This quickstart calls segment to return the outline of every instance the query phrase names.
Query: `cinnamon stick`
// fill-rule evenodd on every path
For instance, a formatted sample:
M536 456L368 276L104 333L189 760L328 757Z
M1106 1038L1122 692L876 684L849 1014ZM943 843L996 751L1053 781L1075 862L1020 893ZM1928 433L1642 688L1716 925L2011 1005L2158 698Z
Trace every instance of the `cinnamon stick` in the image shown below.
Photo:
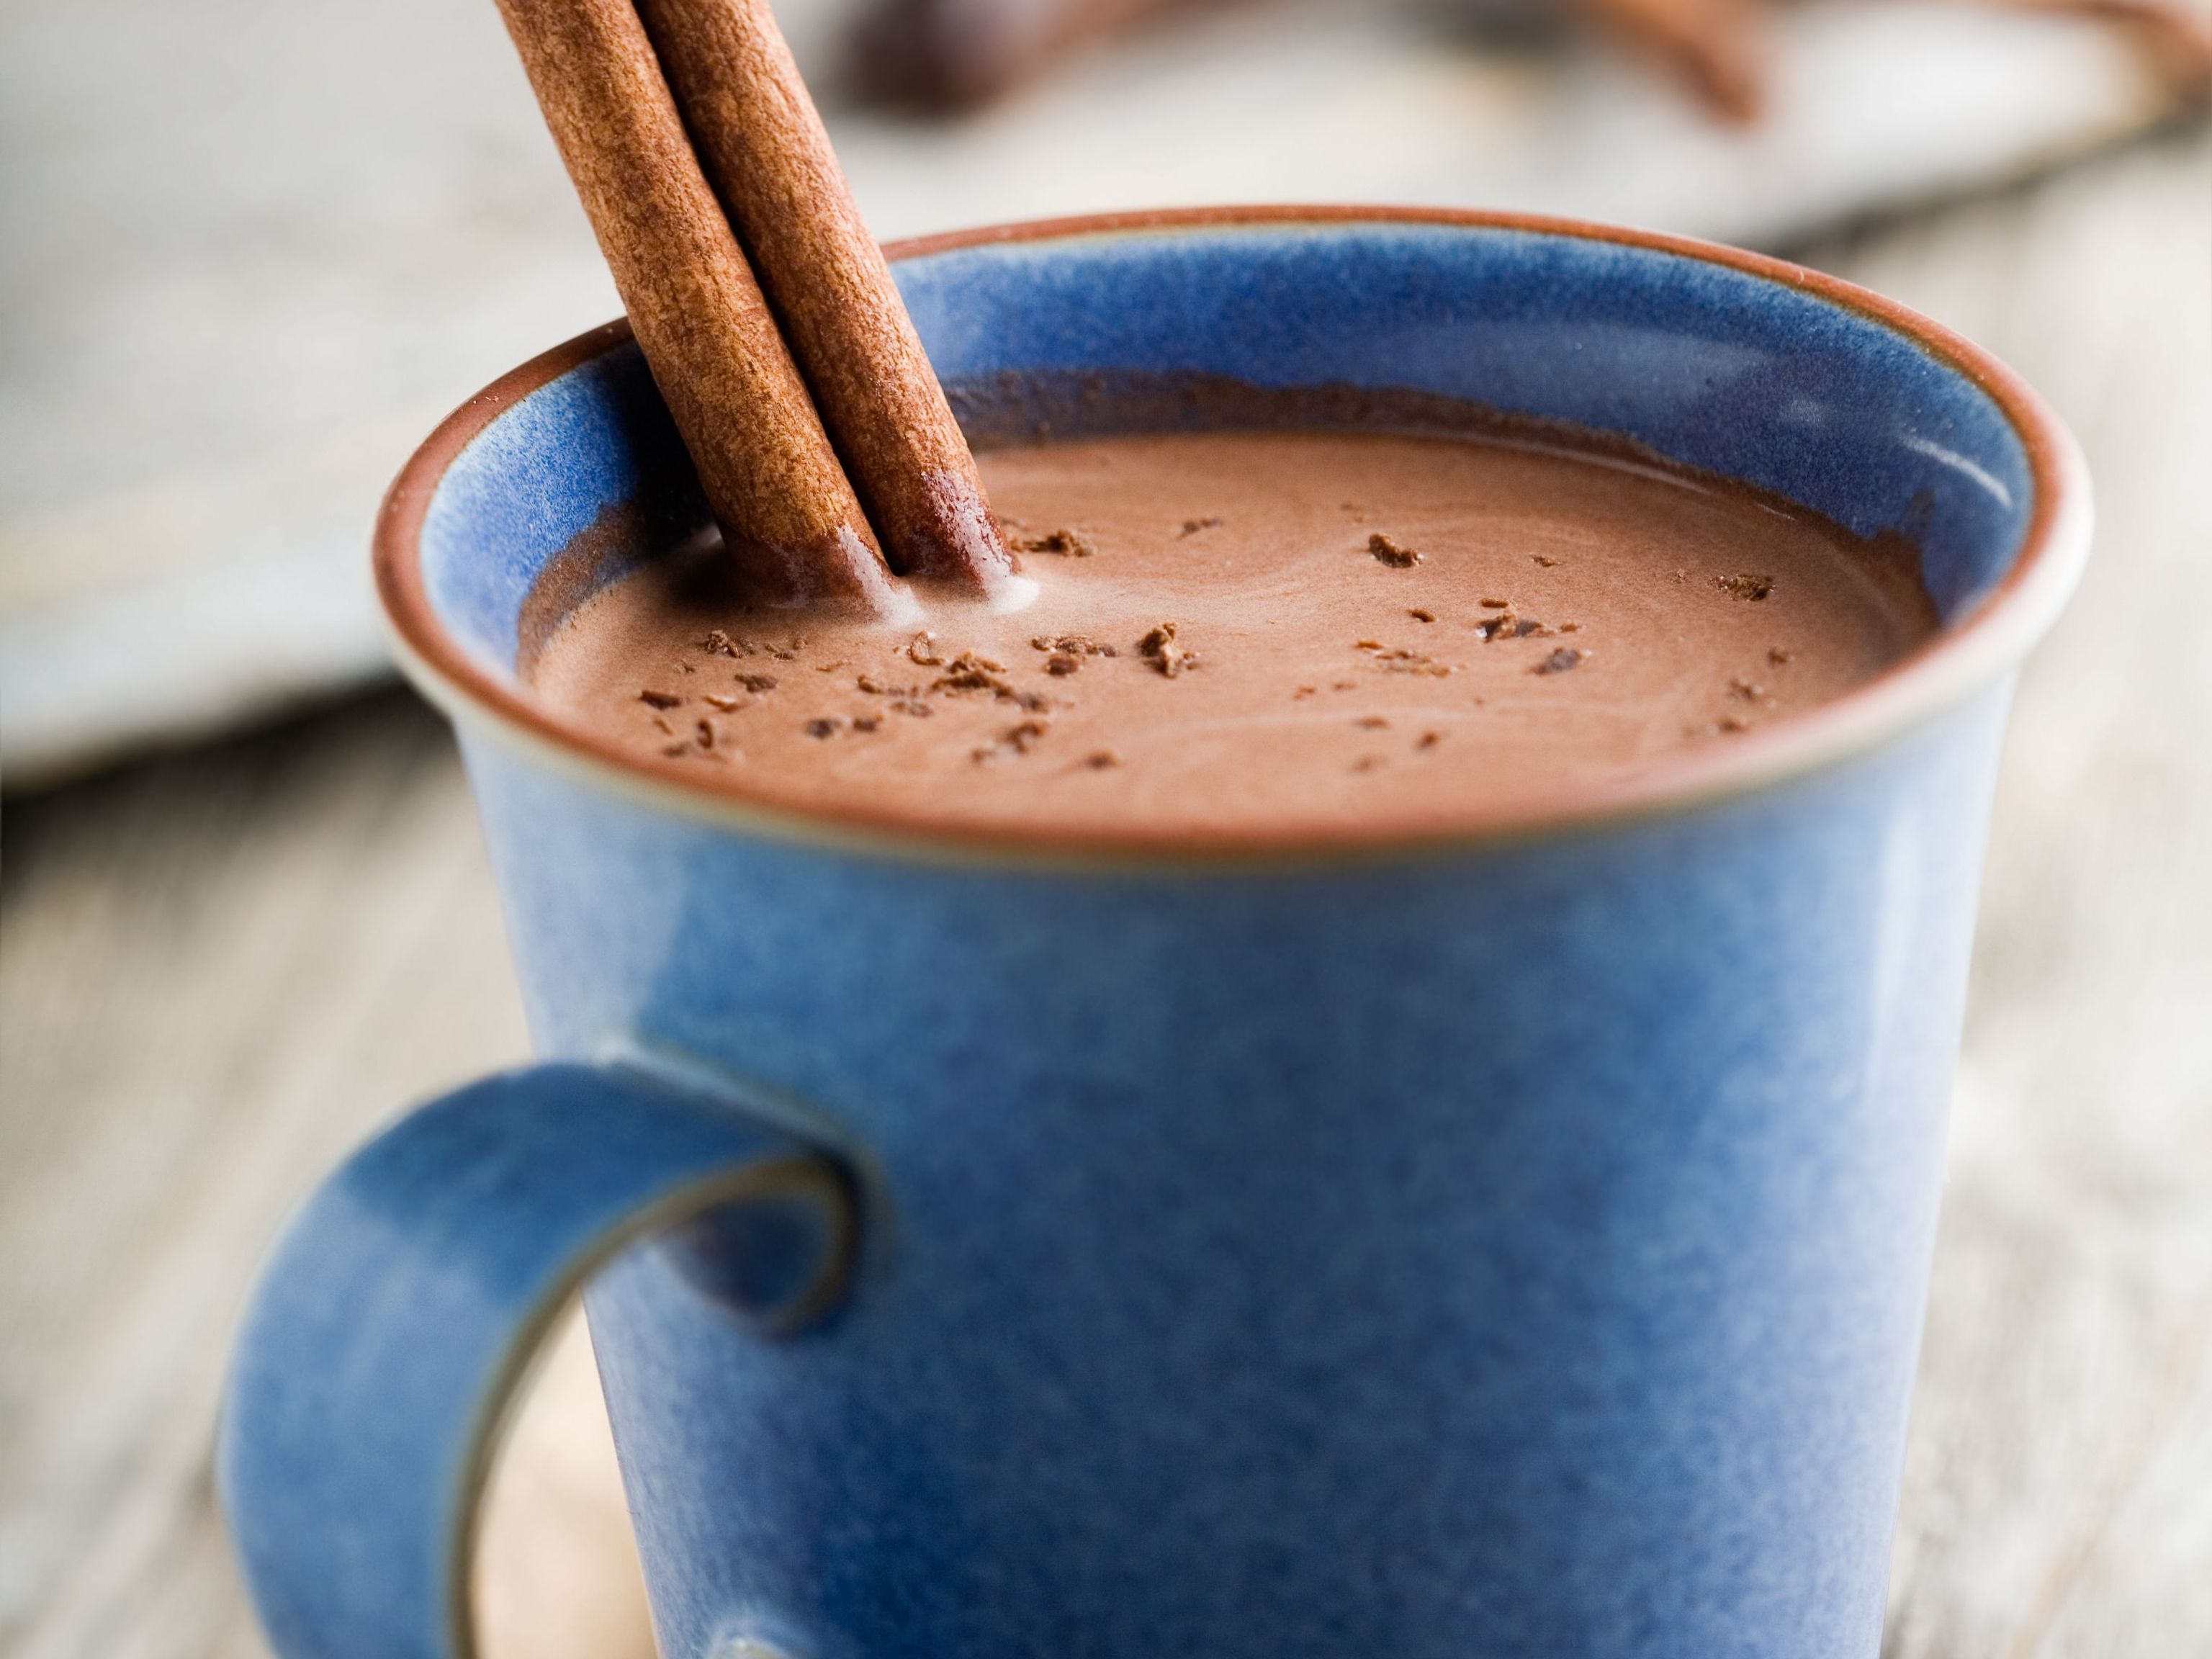
M896 570L987 592L1015 567L973 460L876 243L862 221L817 112L765 0L637 0L640 11L705 169L757 272L836 449Z
M508 29L629 315L635 337L699 472L706 496L740 565L765 599L784 605L831 603L892 615L912 607L889 571L753 273L700 167L644 27L629 0L498 0Z

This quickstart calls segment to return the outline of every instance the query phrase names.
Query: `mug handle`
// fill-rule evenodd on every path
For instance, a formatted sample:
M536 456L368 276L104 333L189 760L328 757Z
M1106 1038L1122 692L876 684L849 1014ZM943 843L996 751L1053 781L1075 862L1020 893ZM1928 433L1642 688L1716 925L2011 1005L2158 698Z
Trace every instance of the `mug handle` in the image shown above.
M592 1269L641 1236L688 1223L701 1285L765 1335L793 1330L825 1313L841 1297L854 1254L856 1202L846 1170L821 1152L740 1115L737 1108L624 1068L564 1063L532 1066L479 1081L418 1109L360 1149L311 1195L276 1244L249 1303L234 1356L218 1437L217 1478L234 1546L267 1636L279 1659L468 1659L475 1649L468 1595L476 1512L502 1419L543 1335Z

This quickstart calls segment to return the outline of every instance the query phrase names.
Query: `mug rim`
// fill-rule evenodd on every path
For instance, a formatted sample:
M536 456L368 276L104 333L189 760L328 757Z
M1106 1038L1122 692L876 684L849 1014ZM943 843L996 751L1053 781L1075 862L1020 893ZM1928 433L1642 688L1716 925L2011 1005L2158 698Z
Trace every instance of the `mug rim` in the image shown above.
M447 471L475 439L534 392L633 338L626 318L602 325L527 361L465 401L417 447L386 494L374 535L372 563L388 636L407 678L457 724L466 719L556 769L653 807L753 836L921 861L1144 869L1364 860L1560 836L1639 818L1675 815L1804 777L1868 752L1961 702L2011 670L2052 624L2077 582L2089 548L2090 493L2087 465L2072 435L2019 374L1961 335L1873 290L1780 258L1691 238L1547 216L1426 206L1235 205L1116 212L991 225L902 240L884 246L889 263L994 246L1257 227L1418 225L1518 232L1623 245L1716 264L1805 294L1890 329L1990 398L2022 446L2034 489L2034 507L2004 575L1964 617L1863 684L1806 712L1721 744L1682 750L1632 775L1571 782L1469 810L1406 809L1345 825L1143 831L981 825L882 806L801 809L759 799L718 775L680 777L644 766L617 744L557 717L473 661L438 619L420 568L420 531Z

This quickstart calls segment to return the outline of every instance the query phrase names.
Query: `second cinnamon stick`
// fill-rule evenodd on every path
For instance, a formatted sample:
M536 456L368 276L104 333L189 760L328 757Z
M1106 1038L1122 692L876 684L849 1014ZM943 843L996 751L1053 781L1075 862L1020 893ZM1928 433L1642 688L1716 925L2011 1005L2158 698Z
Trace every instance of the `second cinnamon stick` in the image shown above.
M696 151L757 271L831 436L895 568L988 592L1013 570L1013 564L969 452L876 243L861 219L814 105L765 0L637 0L640 12L675 93Z
M695 463L709 503L752 584L776 604L833 603L890 615L911 607L890 575L766 301L692 150L653 49L629 0L498 0L512 37L628 311L635 337Z

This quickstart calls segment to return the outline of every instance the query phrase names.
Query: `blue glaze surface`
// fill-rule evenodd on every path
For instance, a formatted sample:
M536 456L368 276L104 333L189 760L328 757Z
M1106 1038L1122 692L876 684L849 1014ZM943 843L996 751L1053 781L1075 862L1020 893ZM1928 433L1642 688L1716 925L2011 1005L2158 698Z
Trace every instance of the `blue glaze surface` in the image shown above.
M332 1659L430 1659L453 1652L466 1580L474 1474L507 1391L533 1339L588 1269L631 1240L648 1219L670 1226L706 1211L722 1218L721 1234L766 1236L777 1289L808 1290L841 1220L842 1182L816 1153L745 1115L727 1098L702 1098L641 1074L557 1063L483 1080L412 1115L359 1151L295 1215L265 1269L239 1336L217 1445L217 1472L236 1548L264 1630L278 1654ZM834 1214L812 1230L776 1224L809 1202ZM774 1291L737 1312L775 1311ZM686 1258L663 1247L655 1256L680 1268Z
M1716 804L1527 841L1273 868L954 865L754 832L554 764L473 715L461 725L538 1047L553 1061L639 1054L730 1085L763 1122L835 1152L861 1183L859 1269L833 1324L782 1341L745 1328L688 1246L623 1255L586 1291L664 1653L698 1659L749 1636L811 1659L1025 1659L1042 1653L1221 1659L1874 1659L1987 806L2008 685L2000 682L1867 753ZM988 246L903 262L898 276L948 379L1027 369L1200 370L1265 383L1407 386L1608 428L1793 496L1863 530L1913 529L1952 621L2006 572L2033 504L2021 443L1985 394L1886 327L1782 285L1681 257L1558 235L1426 224L1193 228ZM388 1363L392 1316L365 1311L380 1251L406 1265L472 1249L475 1226L519 1241L541 1281L582 1271L589 1241L532 1197L470 1223L503 1142L429 1180L434 1202L358 1162L339 1178L398 1218L332 1218L287 1245L249 1326L230 1413L229 1501L283 1659L344 1652L289 1609L358 1593L417 1596L378 1561L443 1559L429 1522L469 1480L450 1426L483 1403L482 1356L523 1340L526 1319L494 1300L441 1360L389 1481L297 1425L340 1421L348 1389L299 1378L340 1340ZM442 623L487 663L507 667L530 576L574 532L626 501L693 512L650 381L626 349L571 371L495 422L452 464L421 533L428 589ZM374 1546L355 1565L286 1547L305 1516L276 1487L322 1457L312 1507L355 1501ZM423 1202L447 1231L418 1236L406 1206ZM604 1101L611 1145L630 1108Z
M1417 389L1636 437L1676 461L1770 488L1866 535L1896 529L1923 544L1929 588L1947 617L1978 598L2001 570L2032 509L2031 481L2020 441L1987 395L1887 325L1735 269L1641 246L1521 229L1380 223L1223 227L974 247L900 263L895 273L934 364L948 381L1048 368L1210 371L1278 387L1326 383Z
M1894 530L1921 545L1929 590L1946 618L1957 619L2001 577L2033 509L2033 487L2021 441L1986 393L1885 325L1732 268L1637 246L1518 230L1385 223L1213 228L993 245L900 261L893 270L939 373L950 383L1054 369L1219 373L1272 387L1328 383L1410 388L1632 436L1683 464L1754 483L1825 514L1863 536ZM422 534L431 594L452 630L489 664L511 664L521 601L538 568L604 510L636 495L641 468L690 490L678 441L634 347L623 347L539 391L480 436L451 468Z
M421 542L425 586L441 619L459 641L483 660L511 672L517 649L519 618L530 588L547 560L611 508L647 495L663 514L702 520L707 511L677 431L634 344L592 359L526 399L477 437L448 471L427 513Z
M817 1656L1185 1652L1230 1656L1871 1656L1875 1648L2000 692L1891 753L1790 790L1642 829L1509 853L1302 875L1113 879L898 866L742 839L551 777L478 740L469 750L541 1045L558 1054L639 1036L804 1099L865 1149L878 1184L866 1273L832 1343L762 1351L714 1325L659 1263L620 1266L588 1293L665 1651L698 1656L757 1616Z

